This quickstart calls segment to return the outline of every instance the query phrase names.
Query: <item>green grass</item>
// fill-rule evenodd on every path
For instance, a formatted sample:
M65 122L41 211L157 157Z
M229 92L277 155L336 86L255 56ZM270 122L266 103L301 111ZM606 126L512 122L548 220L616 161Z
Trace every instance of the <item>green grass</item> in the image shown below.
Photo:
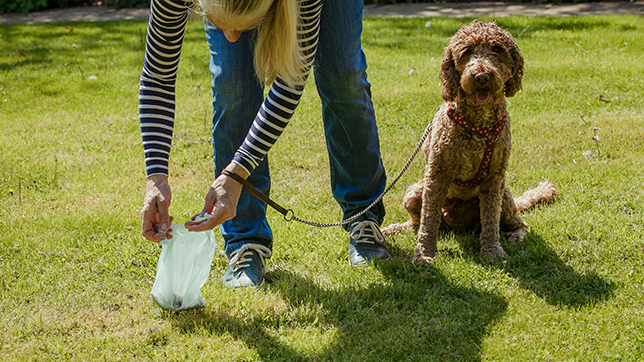
M219 284L227 260L217 252L209 281L202 289L208 305L203 310L178 313L164 312L148 301L160 249L139 235L139 215L145 179L137 116L138 80L142 64L145 21L0 26L0 360L28 360L433 361L533 361L644 360L643 146L644 22L640 15L560 18L504 17L497 22L514 34L527 61L523 90L508 102L513 121L514 146L506 184L516 195L548 178L560 189L558 199L523 216L531 228L523 245L503 245L511 257L492 261L478 253L476 234L442 233L435 265L413 266L414 234L402 235L389 240L392 259L360 269L347 264L347 234L339 228L321 229L283 220L277 212L268 211L276 238L266 291L225 289ZM458 27L471 19L392 19L366 18L364 40L380 132L383 158L390 180L401 169L440 103L438 73L444 46ZM208 118L211 114L207 45L198 20L187 31L178 84L177 126L171 163L172 213L179 222L202 209L203 197L213 178ZM331 197L319 102L311 81L290 127L271 152L274 199L308 220L336 222L340 211ZM418 159L385 200L388 213L385 224L407 220L400 203L406 187L422 175L422 162Z

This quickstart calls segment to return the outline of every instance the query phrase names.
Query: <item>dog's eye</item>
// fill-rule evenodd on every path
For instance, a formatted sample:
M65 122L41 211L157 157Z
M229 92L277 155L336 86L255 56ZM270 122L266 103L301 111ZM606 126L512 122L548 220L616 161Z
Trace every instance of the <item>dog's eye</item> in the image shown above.
M500 46L497 45L493 46L491 50L493 51L491 52L497 53L501 53L503 52L503 48Z

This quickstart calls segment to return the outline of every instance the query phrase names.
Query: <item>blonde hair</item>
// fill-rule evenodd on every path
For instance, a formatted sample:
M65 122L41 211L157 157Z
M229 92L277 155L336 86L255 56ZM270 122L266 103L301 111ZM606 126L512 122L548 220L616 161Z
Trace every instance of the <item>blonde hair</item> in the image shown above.
M196 12L209 19L215 19L218 24L234 25L240 21L246 21L261 18L257 31L257 36L255 40L254 65L258 78L265 84L270 84L278 78L291 87L303 84L304 80L303 70L304 64L304 56L301 51L297 36L297 32L299 21L299 0L194 0Z

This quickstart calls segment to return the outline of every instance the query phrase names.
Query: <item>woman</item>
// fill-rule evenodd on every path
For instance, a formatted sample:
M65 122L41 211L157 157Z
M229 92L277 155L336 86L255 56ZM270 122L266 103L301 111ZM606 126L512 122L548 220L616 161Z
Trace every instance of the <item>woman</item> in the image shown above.
M169 235L171 193L167 178L170 147L174 122L174 88L184 30L190 5L206 18L205 29L211 55L210 68L213 75L213 147L216 179L207 193L202 213L212 213L212 218L202 222L187 221L186 226L192 231L203 231L219 225L230 265L223 278L224 285L234 287L257 286L264 284L265 261L272 253L272 233L265 216L267 206L249 194L241 192L241 184L221 173L223 169L238 174L267 195L271 189L267 153L287 125L300 99L308 75L313 71L318 92L321 98L326 141L329 154L332 191L346 218L360 212L380 195L386 182L382 163L369 83L366 78L366 62L360 41L362 26L362 0L196 0L195 4L174 0L152 0L144 67L141 78L139 109L148 178L142 212L142 236L155 242ZM350 232L349 256L352 265L363 265L367 260L389 257L379 226L386 213L381 202L345 229ZM265 83L271 87L266 99L262 96Z

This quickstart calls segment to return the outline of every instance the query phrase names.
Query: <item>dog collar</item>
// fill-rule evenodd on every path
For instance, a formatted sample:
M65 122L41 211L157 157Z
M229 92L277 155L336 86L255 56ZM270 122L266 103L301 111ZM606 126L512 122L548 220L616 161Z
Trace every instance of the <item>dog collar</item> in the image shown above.
M452 104L448 104L447 115L457 123L471 132L475 134L484 138L488 138L489 134L495 134L495 141L502 131L505 126L507 122L507 112L496 125L491 128L482 127L475 124L464 118L454 109Z
M478 187L482 180L489 175L489 166L496 142L500 134L504 128L507 122L507 112L496 125L491 128L481 127L464 118L453 108L452 104L448 104L447 116L458 124L474 134L486 139L486 146L479 170L473 179L466 181L459 180L457 179L452 182L461 187L473 188Z

